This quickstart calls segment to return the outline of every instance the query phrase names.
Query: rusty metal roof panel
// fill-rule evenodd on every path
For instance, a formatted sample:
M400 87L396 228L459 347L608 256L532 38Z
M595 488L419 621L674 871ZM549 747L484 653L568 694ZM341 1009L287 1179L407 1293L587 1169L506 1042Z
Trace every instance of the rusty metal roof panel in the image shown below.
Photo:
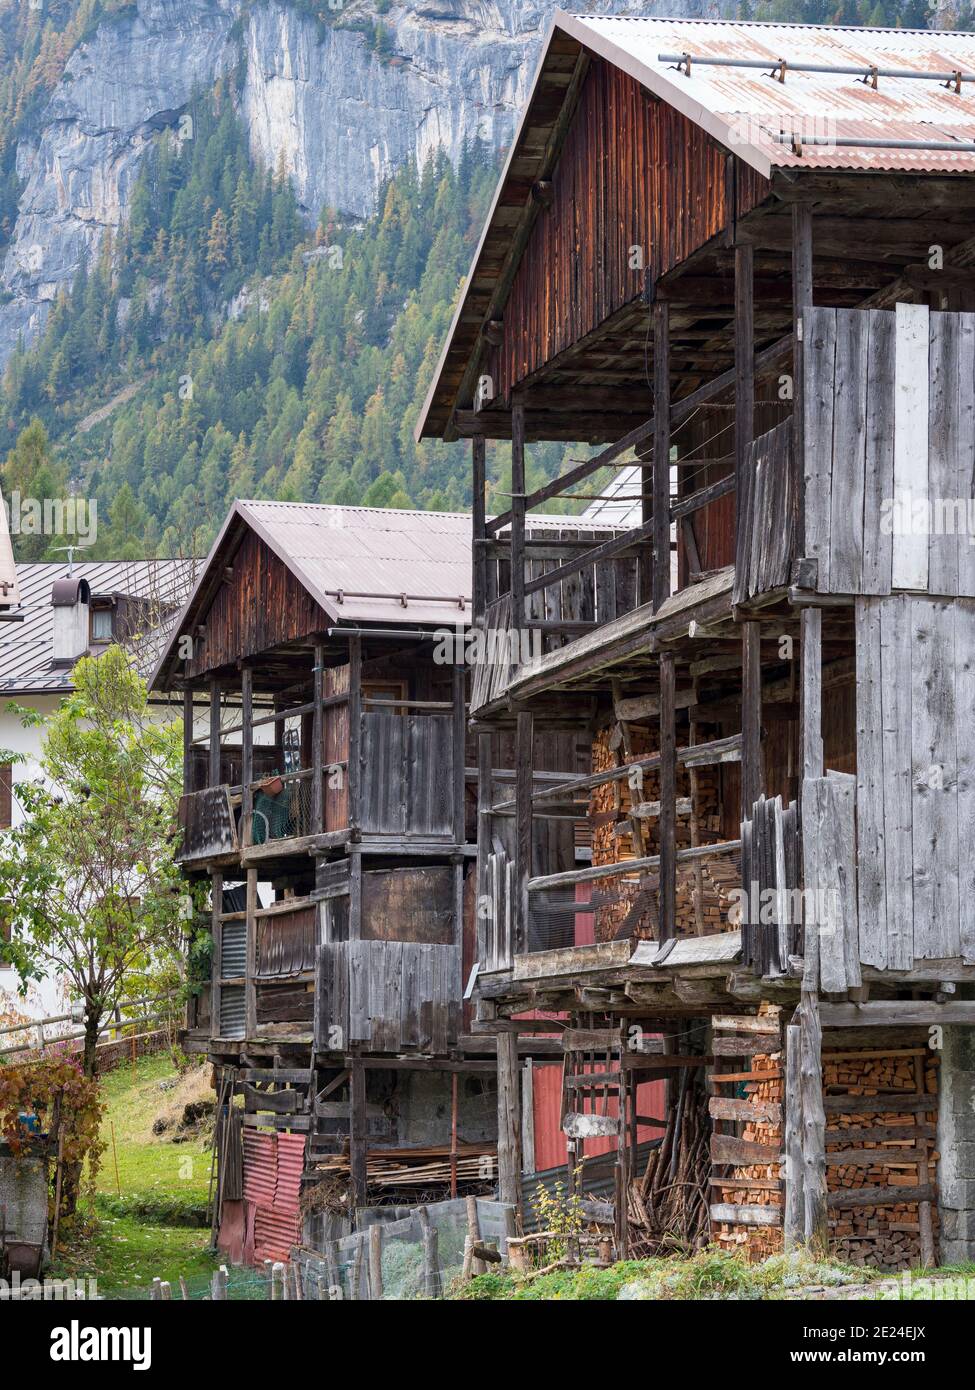
M953 71L975 79L975 33L605 16L575 16L558 13L554 23L633 76L767 176L773 167L950 172L975 172L975 151L945 151L808 143L812 138L975 142L975 82L962 80L960 93L942 78ZM690 63L690 72L662 55L686 54L696 58L738 59L769 64L767 69ZM929 78L878 75L875 87L869 73L873 68L942 74ZM856 67L859 73L794 71L801 64L828 67ZM776 139L781 133L804 136L801 155ZM782 82L773 72L782 61L786 66Z

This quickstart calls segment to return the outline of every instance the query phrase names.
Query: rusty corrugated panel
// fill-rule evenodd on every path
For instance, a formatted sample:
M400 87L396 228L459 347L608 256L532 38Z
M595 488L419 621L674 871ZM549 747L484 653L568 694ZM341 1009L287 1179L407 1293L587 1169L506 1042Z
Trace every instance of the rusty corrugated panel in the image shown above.
M247 1129L243 1137L243 1196L253 1208L254 1259L288 1260L292 1246L300 1242L300 1191L306 1140L304 1135L285 1133L264 1133Z
M245 1199L259 1206L273 1206L277 1182L277 1147L275 1134L257 1132L252 1129L245 1129L243 1136L243 1194Z
M255 1213L254 1228L254 1257L256 1263L268 1259L286 1262L290 1259L292 1247L300 1243L301 1225L300 1217L295 1213L282 1213L264 1208L258 1208Z
M975 34L943 31L591 16L565 17L566 28L722 140L733 134L728 146L765 173L764 160L778 167L975 172L975 153L837 147L805 150L801 158L773 140L777 131L801 128L893 140L975 139L975 83L963 83L960 94L939 80L879 76L876 88L856 75L788 71L784 83L755 68L692 66L689 77L659 55L688 52L695 56L768 61L829 66L975 74Z

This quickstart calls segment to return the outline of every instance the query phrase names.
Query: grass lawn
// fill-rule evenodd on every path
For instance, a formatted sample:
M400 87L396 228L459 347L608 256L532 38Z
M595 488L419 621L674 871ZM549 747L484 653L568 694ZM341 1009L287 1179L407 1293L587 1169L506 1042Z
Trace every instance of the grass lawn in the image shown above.
M58 1253L57 1273L98 1279L99 1292L105 1295L148 1288L155 1276L176 1284L181 1273L194 1291L204 1286L216 1262L208 1252L209 1230L203 1227L210 1171L210 1151L199 1137L180 1144L152 1132L153 1123L162 1113L178 1114L186 1101L207 1094L208 1071L180 1080L168 1054L146 1057L106 1074L102 1083L107 1106L102 1133L106 1145L97 1179L93 1222L90 1211L67 1246Z

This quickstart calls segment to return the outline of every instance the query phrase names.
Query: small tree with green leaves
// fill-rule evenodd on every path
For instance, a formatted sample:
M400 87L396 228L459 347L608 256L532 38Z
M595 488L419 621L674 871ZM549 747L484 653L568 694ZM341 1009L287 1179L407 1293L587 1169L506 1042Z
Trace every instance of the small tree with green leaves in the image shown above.
M73 670L74 691L47 721L31 710L18 710L24 723L44 725L40 778L17 783L16 793L25 813L22 823L0 834L0 893L13 930L7 951L25 989L31 981L59 974L84 1010L83 1070L86 1076L96 1075L98 1034L120 1002L137 991L144 996L171 986L175 973L181 971L183 889L177 864L176 813L181 781L181 722L161 724L150 718L146 686L117 645L97 658L82 658Z

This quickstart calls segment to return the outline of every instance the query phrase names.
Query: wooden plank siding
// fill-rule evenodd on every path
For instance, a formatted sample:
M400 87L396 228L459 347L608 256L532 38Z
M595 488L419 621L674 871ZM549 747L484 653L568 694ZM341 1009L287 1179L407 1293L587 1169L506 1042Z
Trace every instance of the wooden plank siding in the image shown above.
M229 577L217 588L202 625L204 631L194 639L192 658L185 662L186 677L194 678L229 665L235 666L239 660L260 655L281 644L299 641L326 628L330 620L300 582L264 542L248 530L234 556Z
M882 595L905 590L949 596L975 597L975 547L969 541L975 516L975 313L930 313L924 306L898 305L895 312L815 308L805 313L804 392L806 407L804 450L805 521L803 555L818 562L817 588L820 593Z
M880 968L910 970L917 960L958 958L975 963L975 918L971 902L975 876L970 849L975 799L975 777L968 724L975 693L975 602L926 596L860 597L856 603L857 672L857 908L861 962Z
M505 307L503 341L488 358L501 401L509 401L512 388L641 295L645 285L677 265L730 222L735 201L738 215L757 205L767 193L767 181L740 166L735 180L727 179L726 153L698 127L667 105L654 99L636 80L609 64L593 58L554 176L552 205L535 221ZM630 254L633 247L642 248L642 261Z

